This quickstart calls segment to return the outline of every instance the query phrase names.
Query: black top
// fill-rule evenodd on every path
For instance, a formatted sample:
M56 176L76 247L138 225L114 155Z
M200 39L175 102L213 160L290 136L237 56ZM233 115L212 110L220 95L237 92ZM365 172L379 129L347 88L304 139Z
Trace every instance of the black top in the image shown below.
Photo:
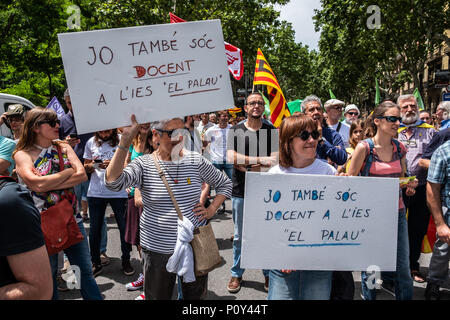
M45 244L41 229L40 216L39 212L35 206L29 191L25 188L15 182L7 182L0 190L0 283L0 287L17 282L11 270L7 261L7 256L15 255L33 250L39 248ZM4 180L1 177L0 184Z
M450 138L450 128L447 128L435 134L428 145L425 148L424 152L422 156L423 159L431 159L432 155L436 149L440 146Z
M261 128L257 131L248 130L244 123L237 124L231 128L227 139L227 150L233 150L243 155L255 157L267 157L273 152L278 152L278 130L273 125L263 122ZM233 185L232 196L244 198L245 186L245 172L234 169L233 172Z

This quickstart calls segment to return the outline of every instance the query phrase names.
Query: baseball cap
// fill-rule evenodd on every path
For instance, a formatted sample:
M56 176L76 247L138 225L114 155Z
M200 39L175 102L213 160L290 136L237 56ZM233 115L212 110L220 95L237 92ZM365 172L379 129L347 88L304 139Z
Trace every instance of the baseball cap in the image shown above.
M327 101L326 101L324 105L325 110L326 109L331 106L337 105L341 105L343 106L346 104L342 101L337 99L331 99Z
M23 116L25 111L23 105L19 104L13 104L8 106L8 111L6 112L6 116L10 116L19 115Z
M358 113L359 116L360 112L357 106L353 104L351 104L347 106L344 111L344 114L350 111L351 110L356 110Z

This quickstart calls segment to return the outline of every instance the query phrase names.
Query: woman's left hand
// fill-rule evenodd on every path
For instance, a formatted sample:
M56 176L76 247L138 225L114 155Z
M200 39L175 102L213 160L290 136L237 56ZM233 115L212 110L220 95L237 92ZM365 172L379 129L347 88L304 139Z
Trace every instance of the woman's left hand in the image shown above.
M215 213L215 209L214 212L211 205L207 208L203 207L205 206L200 203L197 203L193 211L195 216L197 216L200 222L201 221L211 219L214 215Z
M413 188L407 187L406 192L405 192L407 196L413 196L415 193L415 189Z

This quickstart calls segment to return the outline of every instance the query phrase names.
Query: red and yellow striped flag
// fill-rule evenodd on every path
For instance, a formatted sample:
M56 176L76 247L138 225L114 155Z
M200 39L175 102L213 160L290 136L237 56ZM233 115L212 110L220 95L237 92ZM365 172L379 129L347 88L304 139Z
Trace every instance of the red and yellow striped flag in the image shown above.
M261 84L262 85L266 85L269 97L270 105L271 121L275 127L279 127L284 117L290 117L290 112L286 105L286 100L283 94L279 84L273 72L263 54L261 50L258 49L254 76L253 85Z

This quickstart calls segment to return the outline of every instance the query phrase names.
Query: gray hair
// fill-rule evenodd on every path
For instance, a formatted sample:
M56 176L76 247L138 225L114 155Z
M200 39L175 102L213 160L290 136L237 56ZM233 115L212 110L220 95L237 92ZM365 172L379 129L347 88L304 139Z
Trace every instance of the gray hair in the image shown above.
M317 102L319 103L321 108L323 109L323 106L321 100L315 95L310 95L306 97L305 97L302 102L301 105L301 109L304 113L305 112L305 108L308 103L313 102Z
M413 99L416 103L417 106L417 101L416 97L412 94L403 94L405 95L400 95L397 99L396 105L397 104L398 106L400 102L406 100L411 100Z
M69 89L67 88L64 93L64 98L68 97L69 95L70 97Z
M444 120L448 120L450 117L450 101L444 101L440 102L436 109L436 112L439 109L443 109L444 111L443 118Z
M184 120L180 118L171 118L173 119L168 119L159 121L155 121L151 126L152 130L164 130L169 122L173 120L179 120L183 122L184 124Z

